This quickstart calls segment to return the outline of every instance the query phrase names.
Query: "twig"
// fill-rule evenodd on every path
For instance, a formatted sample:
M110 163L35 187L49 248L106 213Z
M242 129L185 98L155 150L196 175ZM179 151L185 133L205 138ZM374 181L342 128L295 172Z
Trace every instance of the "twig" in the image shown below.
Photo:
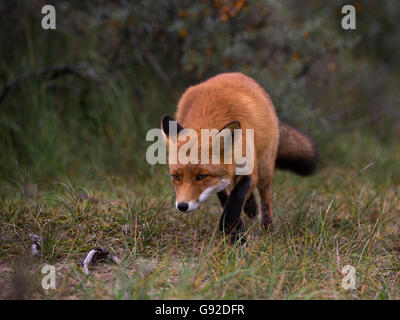
M105 260L106 258L110 258L114 263L119 264L120 264L120 260L115 256L110 253L106 248L102 247L91 249L85 258L82 263L83 268L83 272L88 275L89 273L89 265L94 264L99 260Z
M53 79L66 74L73 74L81 76L85 73L91 78L98 83L99 79L96 73L90 65L84 62L73 65L57 65L47 66L40 69L36 71L26 73L19 77L7 83L2 90L0 94L0 105L12 89L18 86L22 83L29 80L36 78L45 77L49 79Z
M347 126L332 126L330 130L334 132L339 131L343 132L350 131L356 128L372 123L377 121L389 113L393 112L392 108L384 108L384 109L371 115L356 120L352 122Z
M159 62L153 55L148 48L145 48L144 55L144 56L148 62L152 67L154 71L155 71L159 78L165 82L170 82L169 76L166 73Z
M32 246L31 247L31 251L32 255L36 256L40 256L41 244L41 237L35 234L31 233L30 232L29 236L33 242Z

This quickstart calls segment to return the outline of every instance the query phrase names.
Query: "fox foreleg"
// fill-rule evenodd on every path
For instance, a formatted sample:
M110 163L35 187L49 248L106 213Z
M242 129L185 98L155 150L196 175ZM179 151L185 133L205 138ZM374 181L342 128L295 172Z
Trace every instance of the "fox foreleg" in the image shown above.
M225 193L221 192L217 194L221 202L221 204L224 203L223 211L221 217L219 221L219 229L222 233L226 235L231 233L231 240L236 241L240 239L242 243L245 243L245 238L241 235L244 231L243 223L240 217L242 209L248 193L251 186L251 176L242 176L235 186L229 196Z

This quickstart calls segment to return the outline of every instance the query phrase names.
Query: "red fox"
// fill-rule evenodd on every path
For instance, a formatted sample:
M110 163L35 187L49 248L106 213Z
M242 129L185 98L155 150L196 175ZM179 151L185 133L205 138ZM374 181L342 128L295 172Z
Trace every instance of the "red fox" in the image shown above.
M218 228L225 234L230 234L233 242L239 240L245 244L244 226L240 217L242 210L251 218L255 218L260 210L260 225L268 231L272 226L272 215L271 188L275 167L292 171L298 174L306 176L312 174L316 169L318 155L313 141L307 136L279 120L269 96L257 82L241 73L224 73L211 78L197 85L189 87L181 97L177 107L176 120L169 116L164 116L161 123L162 130L165 135L167 143L171 143L169 128L172 121L177 127L177 133L186 128L192 129L200 134L201 129L243 129L254 129L254 168L251 174L239 176L235 174L236 162L229 163L222 161L218 164L169 163L170 176L176 192L176 208L181 211L190 211L198 208L200 204L212 194L216 192L223 208ZM261 204L259 209L253 192L257 187ZM180 148L179 141L176 149Z

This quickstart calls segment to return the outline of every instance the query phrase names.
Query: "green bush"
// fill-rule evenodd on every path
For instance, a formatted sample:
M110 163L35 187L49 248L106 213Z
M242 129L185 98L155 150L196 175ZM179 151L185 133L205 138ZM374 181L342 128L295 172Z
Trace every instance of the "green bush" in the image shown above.
M0 5L1 32L0 73L0 133L0 174L2 178L21 179L45 178L63 175L73 176L84 175L93 176L105 171L125 175L145 175L152 169L145 163L145 134L148 129L158 126L161 115L173 112L175 105L184 88L221 72L242 71L260 82L271 96L281 118L312 134L320 144L323 156L331 153L327 143L338 133L368 125L382 141L393 139L393 124L400 116L397 105L399 68L394 52L400 41L395 35L399 29L400 5L388 1L378 6L373 2L357 3L357 30L345 31L340 28L342 0L325 3L310 1L180 0L144 1L53 1L57 11L57 30L42 30L41 24L43 1L15 1Z

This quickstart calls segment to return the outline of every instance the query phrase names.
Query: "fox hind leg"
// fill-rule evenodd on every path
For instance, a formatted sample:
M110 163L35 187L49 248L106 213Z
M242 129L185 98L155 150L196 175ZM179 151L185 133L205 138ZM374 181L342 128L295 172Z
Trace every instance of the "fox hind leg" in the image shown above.
M251 193L247 200L246 201L244 207L244 211L247 215L249 218L253 218L257 216L258 210L258 206L254 193Z
M260 190L261 206L261 227L267 231L272 230L272 225L273 221L272 216L272 209L271 190L271 186L269 185L264 187L264 189Z
M257 187L259 191L261 206L261 227L267 231L272 230L273 217L272 214L272 203L271 188L273 177L273 166L269 166L264 163L263 172L259 174L259 177Z

